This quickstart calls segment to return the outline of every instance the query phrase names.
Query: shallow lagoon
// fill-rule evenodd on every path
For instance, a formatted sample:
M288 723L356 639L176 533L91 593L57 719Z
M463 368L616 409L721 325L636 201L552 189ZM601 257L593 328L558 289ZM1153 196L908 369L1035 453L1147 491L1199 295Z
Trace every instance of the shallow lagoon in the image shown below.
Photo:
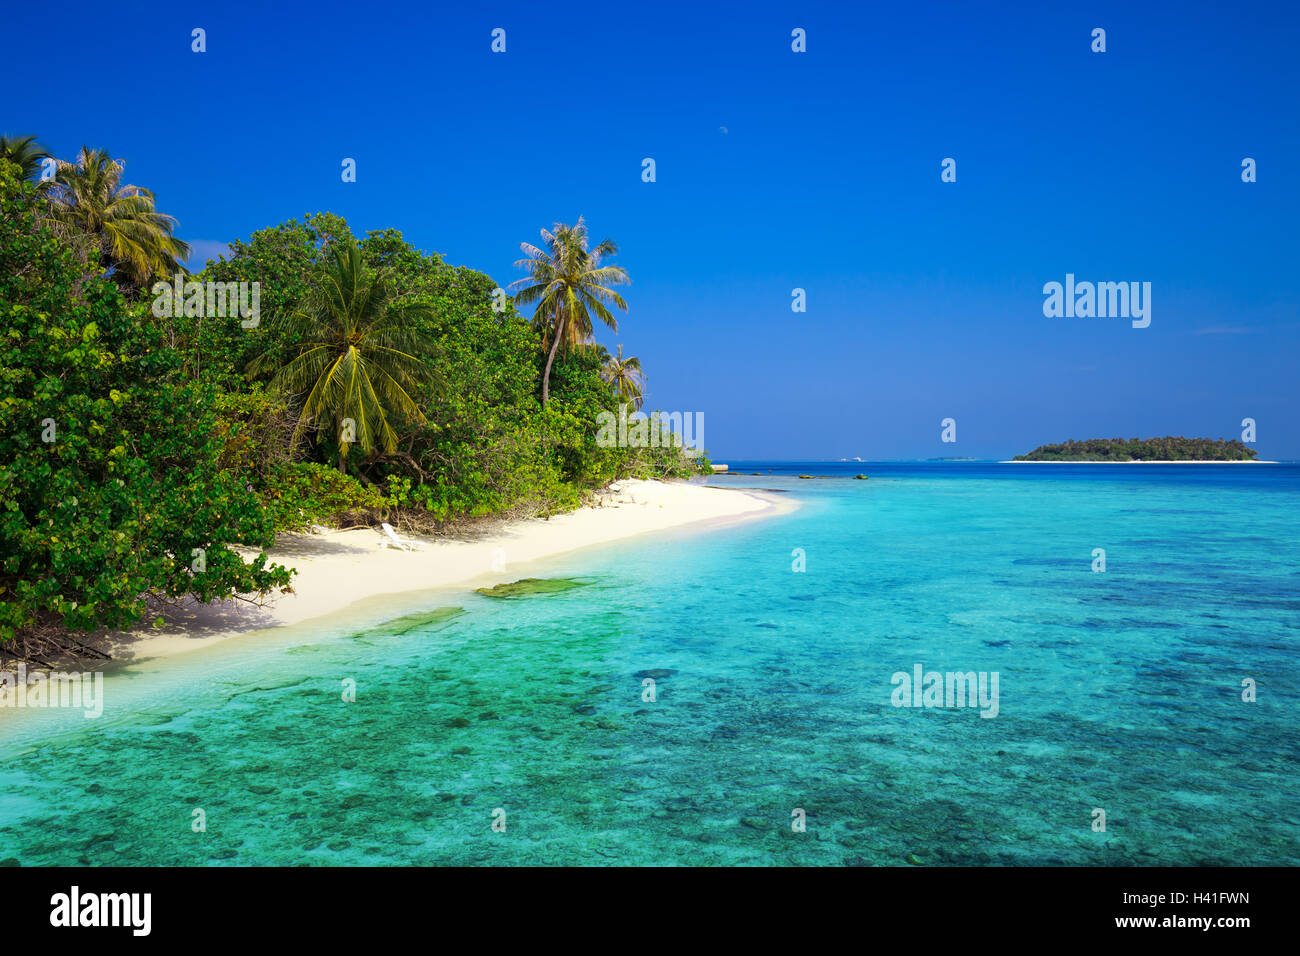
M582 586L507 600L463 592L384 598L366 611L402 621L363 628L343 619L236 641L180 659L109 675L105 717L53 712L0 719L0 859L36 864L1001 864L1292 864L1300 863L1300 675L1296 636L1300 631L1300 468L1293 466L1162 466L1119 468L851 464L872 479L799 480L788 474L717 478L713 483L782 489L804 504L796 513L711 531L662 533L521 568L518 577L575 578ZM893 673L925 669L999 672L1000 703L995 720L971 710L892 707ZM832 475L845 466L796 465L786 471ZM1245 677L1258 682L1258 703L1240 700ZM1092 573L1092 550L1106 548L1107 572ZM1106 810L1107 831L1093 832L1094 808ZM807 832L791 829L794 809L806 811ZM806 571L792 572L793 549L804 549ZM644 700L646 672L654 675L655 701ZM193 832L194 809L202 808L207 831ZM355 681L356 702L343 702L347 681Z

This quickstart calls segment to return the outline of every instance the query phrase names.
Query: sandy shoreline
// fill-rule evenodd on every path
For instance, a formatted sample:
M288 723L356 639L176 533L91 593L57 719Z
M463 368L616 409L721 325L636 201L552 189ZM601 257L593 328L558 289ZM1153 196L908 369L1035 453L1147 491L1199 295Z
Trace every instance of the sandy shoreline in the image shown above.
M251 631L292 625L337 612L373 597L462 585L489 586L529 576L516 566L587 547L672 528L723 524L791 510L797 505L761 493L682 482L631 480L612 485L604 504L545 519L512 522L471 541L401 535L415 550L405 551L392 546L378 529L331 530L313 534L283 534L268 553L270 560L298 570L293 579L294 594L274 597L265 608L232 601L203 605L192 602L166 614L166 627L122 633L113 642L113 658L134 663L193 651Z

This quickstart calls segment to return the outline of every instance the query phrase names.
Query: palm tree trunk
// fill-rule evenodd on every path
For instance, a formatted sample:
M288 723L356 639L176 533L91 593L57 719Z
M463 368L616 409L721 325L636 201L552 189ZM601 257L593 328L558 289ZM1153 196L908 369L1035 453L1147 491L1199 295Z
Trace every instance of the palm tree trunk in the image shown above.
M565 318L562 314L556 327L553 342L548 357L544 373L542 393L542 403L545 408L549 398L549 378L564 329Z
M347 453L346 448L340 448L338 468L341 474L346 474L346 455Z

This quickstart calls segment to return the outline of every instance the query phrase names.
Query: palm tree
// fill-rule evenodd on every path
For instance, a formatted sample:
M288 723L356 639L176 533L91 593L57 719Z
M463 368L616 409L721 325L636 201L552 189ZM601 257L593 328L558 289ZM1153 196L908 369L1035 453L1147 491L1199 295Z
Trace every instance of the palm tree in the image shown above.
M305 395L293 439L313 425L320 432L332 424L339 439L339 472L345 472L349 446L356 443L367 457L378 448L390 453L396 450L395 416L420 424L427 421L409 392L420 382L438 383L439 377L428 362L439 353L436 344L412 327L412 321L430 316L429 306L407 303L394 296L387 272L366 271L355 241L332 246L332 260L321 269L318 286L308 295L303 308L286 318L287 341L298 341L299 354L273 374L272 387L294 395ZM249 363L250 375L268 371L277 363L274 349Z
M625 300L608 286L628 283L630 279L622 266L601 264L603 259L617 254L617 245L608 238L589 250L586 224L581 216L573 227L556 222L553 232L541 229L545 249L521 242L521 249L528 257L516 261L516 267L529 271L528 278L517 280L510 287L523 286L514 298L517 304L536 304L533 322L548 350L542 385L542 402L544 407L549 400L549 379L556 354L561 345L570 347L588 340L592 333L592 314L617 333L617 322L608 305L627 311Z
M35 141L35 136L11 137L0 135L0 158L16 164L21 168L21 179L26 180L32 178L39 169L43 160L49 157L49 153Z
M150 190L121 182L125 162L111 159L107 152L83 147L75 163L59 161L50 193L54 219L71 239L81 238L101 268L113 270L115 279L125 287L142 288L153 278L169 279L180 268L179 261L189 256L189 246L173 236L176 219L156 211L154 195Z
M620 344L617 355L608 357L602 369L602 378L613 387L615 396L620 403L632 404L636 410L640 410L643 404L645 380L639 358L632 356L624 358Z

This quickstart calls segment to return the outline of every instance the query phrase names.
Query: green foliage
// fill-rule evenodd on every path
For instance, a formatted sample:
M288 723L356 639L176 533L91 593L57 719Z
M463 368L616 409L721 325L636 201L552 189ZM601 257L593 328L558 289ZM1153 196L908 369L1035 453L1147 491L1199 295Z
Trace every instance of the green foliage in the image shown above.
M412 396L418 384L441 388L441 378L433 371L438 347L416 327L430 312L428 305L395 297L386 269L375 271L363 265L361 249L353 242L334 244L328 266L317 271L317 286L303 298L304 305L282 321L285 337L297 341L297 354L278 368L270 384L280 395L297 397L302 407L295 437L309 427L321 433L327 429L339 448L339 469L343 472L349 447L354 441L363 455L396 451L398 418L421 423L426 419ZM280 359L275 348L251 363L250 371L273 368Z
M597 417L641 396L640 368L634 357L606 367L607 352L588 343L595 318L616 329L611 309L627 306L610 287L627 281L622 268L601 262L617 250L608 240L588 250L584 222L549 233L546 254L525 245L531 277L521 298L539 304L534 323L519 314L491 277L412 247L395 229L373 231L357 242L344 219L323 212L256 232L193 278L201 282L258 283L261 323L244 329L240 316L152 315L152 293L137 303L127 297L146 279L163 278L185 251L147 191L121 185L120 166L101 151L87 150L50 186L27 181L42 153L33 139L0 140L0 184L0 395L0 639L60 628L126 627L140 619L148 595L208 600L287 587L290 573L260 557L248 563L233 546L268 548L278 531L382 520L431 531L477 518L550 514L578 507L590 491L621 478L686 476L708 463L683 457L680 448L605 448L597 444ZM337 425L347 417L358 425L351 453ZM562 280L561 296L538 286L549 270Z
M1237 440L1209 439L1166 436L1162 438L1142 439L1095 439L1043 445L1026 454L1014 457L1018 461L1191 461L1202 460L1225 461L1242 461L1256 459L1258 452Z
M407 306L402 326L412 335L411 354L439 374L420 377L409 393L423 418L405 415L394 421L392 441L348 456L348 470L381 490L382 504L358 503L354 516L371 507L377 515L433 527L496 515L551 514L580 506L585 492L622 477L686 476L699 468L670 449L605 449L595 445L597 413L616 409L616 390L605 377L604 350L586 347L559 350L553 366L550 403L542 409L537 389L547 359L545 334L508 304L501 313L491 309L496 283L491 277L413 248L395 229L370 232L357 246L366 276L382 272L389 297ZM355 240L346 223L334 215L317 214L255 233L247 242L232 242L232 257L208 264L200 280L260 282L262 319L258 329L242 330L236 320L165 319L185 356L188 373L221 386L227 399L217 406L229 447L224 459L234 468L249 468L269 487L268 459L337 460L339 445L328 429L294 445L285 438L284 421L301 404L257 387L265 368L284 368L313 340L295 315L308 311L335 253ZM337 521L349 508L339 504L310 511L316 524ZM260 354L267 357L252 367L252 383L242 369ZM276 510L277 527L291 519Z
M0 161L0 456L0 640L43 627L82 629L129 626L142 617L146 592L172 598L191 592L203 601L288 586L289 572L260 556L249 564L230 545L269 546L273 527L241 476L221 466L223 445L214 408L218 396L209 384L185 382L179 375L179 360L142 306L130 307L114 283L99 278L83 282L72 255L53 232L36 222L36 188L19 180L16 166Z
M334 244L353 239L344 220L330 214L318 214L255 232L247 241L235 240L230 244L231 255L209 263L194 279L203 282L258 282L260 290L260 324L255 328L243 329L237 317L178 317L162 320L167 325L173 344L184 356L186 372L192 377L203 377L230 391L246 388L245 370L252 360L268 352L273 352L272 369L281 367L295 355L300 342L284 324L312 289L312 278Z
M83 147L75 162L60 161L48 194L54 214L54 226L67 240L85 246L91 261L97 261L124 290L136 291L155 278L167 279L179 269L179 262L189 255L189 245L174 237L175 219L156 210L153 192L121 181L124 165L104 151Z
M588 342L593 331L592 314L616 332L618 322L608 308L611 304L626 312L627 305L620 295L609 287L631 281L622 266L601 263L618 252L616 244L609 238L590 249L586 224L581 216L573 227L556 222L553 232L541 229L544 249L521 242L525 257L514 264L528 271L529 277L511 284L519 289L515 299L519 304L534 304L534 330L541 334L548 351L542 378L542 405L547 405L553 364L558 351L572 349Z
M274 524L276 531L300 531L309 529L313 525L342 525L358 519L363 520L383 511L391 502L376 489L364 486L354 478L326 465L307 462L281 465L271 472L261 494L263 503Z
M255 483L260 483L277 466L294 460L293 435L297 420L297 413L284 398L273 394L258 384L246 392L217 392L214 403L217 435L222 444L220 461L223 468L246 476Z
M622 346L618 345L617 356L610 356L602 349L604 360L601 377L612 387L616 400L622 404L627 404L637 410L641 409L643 403L645 382L640 360L635 356L624 357Z
M32 179L39 172L42 162L50 154L36 140L34 135L15 137L0 135L0 159L9 161L19 167L18 178L24 180Z

